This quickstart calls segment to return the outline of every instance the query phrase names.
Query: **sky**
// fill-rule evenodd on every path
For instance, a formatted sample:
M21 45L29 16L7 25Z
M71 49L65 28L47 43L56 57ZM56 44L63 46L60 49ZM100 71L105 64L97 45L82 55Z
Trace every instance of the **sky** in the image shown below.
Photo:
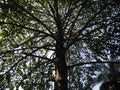
M101 86L102 82L98 83L98 84L94 86L92 90L100 90L99 87Z

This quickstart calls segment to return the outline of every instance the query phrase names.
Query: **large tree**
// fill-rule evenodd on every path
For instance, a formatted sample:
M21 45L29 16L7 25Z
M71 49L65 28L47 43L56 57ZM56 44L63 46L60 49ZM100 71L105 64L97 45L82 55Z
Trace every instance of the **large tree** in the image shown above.
M110 59L113 58L119 59L119 52L118 54L119 48L120 24L119 19L120 21L120 6L118 0L43 0L1 0L0 3L0 77L1 81L0 85L1 89L4 88L11 88L22 86L25 90L30 89L44 90L47 89L54 88L54 90L69 90L86 88L90 88L91 78L88 78L93 75L92 71L96 71L101 68L96 64L102 64L106 63L113 64L117 64ZM90 83L85 84L85 79L89 81ZM82 73L85 73L86 76L83 76ZM92 64L87 66L86 64ZM92 68L86 68L90 66ZM78 66L85 65L82 67Z

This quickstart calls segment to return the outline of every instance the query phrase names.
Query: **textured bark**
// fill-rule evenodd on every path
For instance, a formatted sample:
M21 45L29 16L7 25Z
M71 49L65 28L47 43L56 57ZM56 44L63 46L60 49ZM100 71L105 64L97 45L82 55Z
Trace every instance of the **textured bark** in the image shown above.
M67 77L67 68L65 60L65 49L64 49L62 40L61 38L60 42L56 42L56 57L55 72L55 88L54 86L55 90L68 90L68 87L67 82L68 84Z
M56 13L54 14L56 14L54 18L56 23L57 28L56 32L57 30L56 35L57 33L56 40L56 57L55 72L55 85L54 89L57 90L68 90L67 82L68 84L67 79L67 68L65 58L65 52L64 41L65 43L64 36L64 31L63 27L62 20L58 11L58 0L54 0L54 5L55 11Z
M67 81L67 72L66 65L62 64L60 66L60 63L57 63L56 66L56 72L55 76L56 74L55 79L55 90L68 90Z

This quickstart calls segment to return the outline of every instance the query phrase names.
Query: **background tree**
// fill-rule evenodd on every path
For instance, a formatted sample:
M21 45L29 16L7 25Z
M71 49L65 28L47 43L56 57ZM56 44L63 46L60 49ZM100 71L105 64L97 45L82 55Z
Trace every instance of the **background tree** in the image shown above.
M104 72L106 75L110 71L105 69L110 67L114 64L118 64L118 60L120 59L119 54L120 38L119 40L120 32L119 22L120 8L119 1L117 0L65 0L67 1L61 0L45 0L44 2L41 0L1 0L0 3L0 64L0 75L1 81L0 85L1 89L8 88L12 88L21 86L25 89L35 89L42 90L46 89L65 90L81 89L85 90L92 88L91 83L98 82L94 78L101 75L100 72ZM109 66L105 64L107 62ZM52 86L54 82L54 87Z

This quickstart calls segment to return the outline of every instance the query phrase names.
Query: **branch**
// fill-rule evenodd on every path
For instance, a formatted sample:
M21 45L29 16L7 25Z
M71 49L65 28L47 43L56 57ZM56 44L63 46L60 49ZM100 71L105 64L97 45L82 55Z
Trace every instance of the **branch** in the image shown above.
M23 78L18 84L19 87L23 82L24 80L28 78L28 76L29 76L35 71L42 65L46 63L49 63L49 61L45 61L47 62L41 62L43 63L38 62L35 66L36 67L34 67L30 70L31 71L27 73L29 74L25 75L27 74L23 75ZM51 81L55 79L51 79L49 80L45 81L48 82L51 80Z
M120 62L116 61L117 62L109 61L102 61L104 62L100 61L102 62L83 62L72 65L68 66L68 69L78 66L80 66L88 64L120 64Z
M15 67L22 61L27 57L27 55L25 56L20 59L9 68L4 74L7 74L8 73ZM28 54L32 54L40 49L44 47L46 47L46 44L45 46L41 46L41 47L34 50L30 53Z
M17 3L12 0L9 0L19 8L29 15L33 18L39 23L45 27L51 35L52 37L53 35L54 39L56 39L54 35L50 29L49 29L47 25L43 23L40 19L36 17L31 13L28 11L22 6L21 6Z
M72 31L78 18L80 14L82 9L84 8L85 4L88 0L84 0L80 5L82 5L74 19L71 23L72 23L68 31L69 35L69 37L71 37Z
M90 18L82 28L82 29L75 33L73 36L75 36L73 40L68 44L67 49L72 45L78 41L79 40L77 40L80 35L83 31L84 30L87 28L91 21L92 22L97 16L98 15L107 7L107 6L113 2L115 1L113 0L112 1L103 6L100 10L93 15L94 16Z
M2 50L4 51L0 51L0 55L9 53L9 54L14 52L15 51L21 51L22 50L23 51L31 49L37 49L37 48L41 49L45 49L53 51L56 51L54 49L46 48L51 46L52 48L52 45L48 45L48 46L43 47L45 46L37 47L38 46L28 47L17 49L19 48L15 49L4 50L6 51Z
M45 35L53 37L53 36L45 32L39 30L33 29L35 28L26 27L22 25L19 24L19 25L15 23L7 22L0 22L0 25L4 24L8 24L16 26L24 29L28 29L39 33L45 34Z
M40 56L34 55L30 53L22 53L28 56L30 56L43 59L47 60L51 62L55 62L54 59L51 59L44 56Z

